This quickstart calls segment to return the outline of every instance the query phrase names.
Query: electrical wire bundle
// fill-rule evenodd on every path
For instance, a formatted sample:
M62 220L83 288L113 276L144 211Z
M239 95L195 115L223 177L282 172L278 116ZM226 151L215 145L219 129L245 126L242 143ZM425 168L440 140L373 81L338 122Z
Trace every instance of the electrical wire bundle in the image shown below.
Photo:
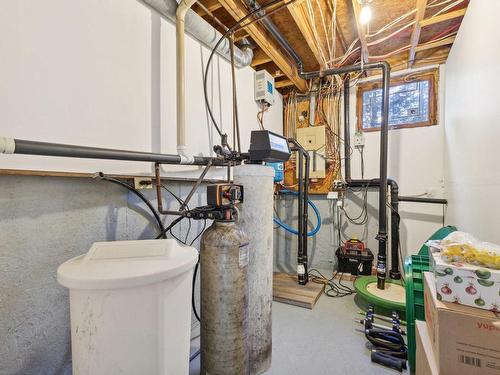
M356 193L362 191L363 193L363 202L362 209L358 216L354 217L349 216L349 215L345 209L344 205L342 205L342 209L346 218L347 218L349 222L355 225L363 225L367 224L369 216L368 215L368 205L367 203L368 191L370 184L370 180L366 185L361 188L361 190L355 190L351 188L348 188L349 191Z
M318 270L313 268L310 269L308 274L311 281L317 283L325 285L324 293L326 296L335 298L348 296L357 292L348 286L342 283L343 272L340 275L338 282L339 283L335 282L335 279L339 273L337 270L330 279L326 277Z

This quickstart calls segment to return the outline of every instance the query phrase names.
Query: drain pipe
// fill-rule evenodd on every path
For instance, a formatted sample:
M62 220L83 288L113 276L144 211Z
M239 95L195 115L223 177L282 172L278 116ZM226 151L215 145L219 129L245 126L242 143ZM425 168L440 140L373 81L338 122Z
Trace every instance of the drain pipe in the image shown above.
M350 158L351 154L350 137L350 78L348 73L344 82L344 131L344 177L346 182L349 183L351 179L351 163Z
M194 160L194 157L187 154L185 123L185 42L185 18L187 12L196 1L197 0L182 0L179 4L176 11L176 38L177 58L176 67L177 75L176 79L177 89L177 148L178 155L181 157L181 164L193 164Z
M295 50L291 46L283 35L274 24L269 17L263 17L260 21L269 32L276 40L279 44L292 58L295 62L297 66L298 73L301 74L303 70L303 63L301 59ZM245 4L249 6L252 11L256 10L261 9L261 7L256 0L245 0Z

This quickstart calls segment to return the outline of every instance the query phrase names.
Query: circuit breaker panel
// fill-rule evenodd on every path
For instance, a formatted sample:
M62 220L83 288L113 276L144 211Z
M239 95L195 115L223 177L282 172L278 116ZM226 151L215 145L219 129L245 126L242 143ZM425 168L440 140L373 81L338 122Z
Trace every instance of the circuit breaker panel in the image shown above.
M302 147L310 154L310 178L316 179L325 178L326 172L326 158L325 154L326 148L326 130L325 126L309 126L311 127L297 128L296 132L297 136L297 140ZM298 167L297 169L297 175L298 173Z

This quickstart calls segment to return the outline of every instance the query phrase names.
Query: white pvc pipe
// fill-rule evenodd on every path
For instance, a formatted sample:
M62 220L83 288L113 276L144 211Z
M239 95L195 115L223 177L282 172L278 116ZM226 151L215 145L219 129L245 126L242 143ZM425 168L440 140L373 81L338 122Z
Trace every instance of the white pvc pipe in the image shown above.
M13 138L1 137L0 138L0 153L11 154L13 154L15 151L15 142Z
M176 68L177 74L177 94L177 151L181 159L181 164L191 164L195 161L193 156L188 156L186 150L185 110L185 26L185 17L187 12L196 1L197 0L182 0L179 4L176 11L176 30L177 60Z

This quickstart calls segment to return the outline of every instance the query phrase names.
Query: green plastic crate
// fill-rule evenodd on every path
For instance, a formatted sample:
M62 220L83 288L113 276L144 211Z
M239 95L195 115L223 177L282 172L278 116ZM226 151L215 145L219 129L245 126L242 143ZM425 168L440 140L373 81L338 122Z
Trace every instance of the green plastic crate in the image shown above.
M415 327L415 320L425 320L424 297L424 287L423 272L429 271L429 256L425 255L413 255L406 258L405 265L405 280L406 302L407 339L408 353L408 359L411 373L415 373L416 334Z

